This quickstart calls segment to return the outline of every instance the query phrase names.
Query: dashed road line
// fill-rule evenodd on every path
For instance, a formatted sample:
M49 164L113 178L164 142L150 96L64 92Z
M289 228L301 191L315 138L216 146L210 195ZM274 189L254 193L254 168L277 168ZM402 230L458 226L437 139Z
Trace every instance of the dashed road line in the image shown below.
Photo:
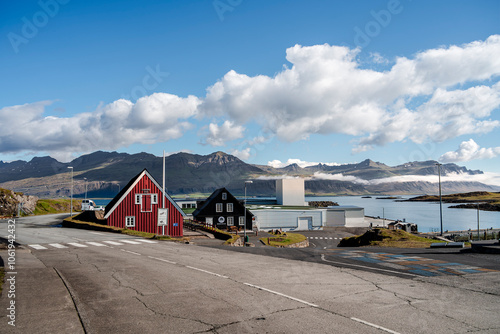
M185 266L185 267L190 269L195 270L209 274L215 276L223 278L228 279L229 277L215 273L202 269L190 266Z
M177 264L177 262L175 262L164 259L151 256L148 256L148 258L154 259L160 261L172 264Z
M248 283L242 283L244 284L251 287L268 292L274 294L293 300L304 304L312 307L319 308L319 306L297 298L291 296L275 291L268 289L255 285Z
M157 243L159 242L155 241L144 239L135 239L138 241L146 243Z
M142 254L135 252L123 249L120 250L131 254L132 254L136 255L141 256Z
M95 232L88 232L90 233L98 235L107 235L105 233Z
M350 319L358 322L375 328L389 333L396 334L400 334L400 333L383 327L366 321L353 317L350 318Z

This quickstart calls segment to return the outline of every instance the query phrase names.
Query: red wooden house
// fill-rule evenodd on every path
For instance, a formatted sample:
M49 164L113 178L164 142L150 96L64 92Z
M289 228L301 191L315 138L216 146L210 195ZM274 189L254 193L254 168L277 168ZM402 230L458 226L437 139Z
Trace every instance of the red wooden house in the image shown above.
M183 236L183 220L186 215L170 196L165 191L164 198L164 207L162 197L162 188L145 168L141 173L134 177L106 207L104 217L107 221L107 225L134 230L158 234L162 234L163 230L163 226L159 226L159 209L163 208L167 208L166 220L162 217L162 221L166 223L165 229L165 234L175 237Z

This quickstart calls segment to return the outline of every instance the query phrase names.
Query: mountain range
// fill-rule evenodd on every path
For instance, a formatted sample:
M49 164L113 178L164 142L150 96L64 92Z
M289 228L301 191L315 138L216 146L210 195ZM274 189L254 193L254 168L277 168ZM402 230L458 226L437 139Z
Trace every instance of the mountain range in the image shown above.
M388 178L410 176L437 176L436 161L412 162L392 167L369 159L358 163L331 166L323 164L305 167L294 164L281 168L276 168L264 165L247 164L235 156L218 151L208 155L181 153L172 154L166 158L166 186L169 193L174 195L207 194L220 187L225 187L236 195L243 195L244 180L253 179L253 184L247 188L248 195L275 196L275 179L286 177L305 177L306 194L325 195L406 194L437 194L437 184L433 182L414 180L403 182L393 182ZM87 196L91 198L115 196L130 179L145 168L161 183L163 164L162 158L148 153L129 154L125 153L97 151L93 153L81 156L68 163L62 163L50 157L36 157L29 161L0 162L0 187L42 197L52 197L69 196L71 187L71 170L67 167L73 167L73 186L75 196L82 197L87 190ZM443 192L448 193L470 191L499 191L500 187L492 186L477 182L442 182ZM441 168L442 177L454 173L471 175L482 174L480 170L472 170L453 164L443 164Z

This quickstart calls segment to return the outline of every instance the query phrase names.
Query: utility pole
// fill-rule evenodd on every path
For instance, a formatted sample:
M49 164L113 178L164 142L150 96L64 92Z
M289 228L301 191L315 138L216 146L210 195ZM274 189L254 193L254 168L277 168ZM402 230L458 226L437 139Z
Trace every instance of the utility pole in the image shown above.
M71 193L70 210L70 216L73 216L73 167L71 166L67 167L67 168L71 169Z
M250 184L254 182L252 181L248 180L250 181L245 181L244 190L245 188L244 201L244 245L246 245L247 237L246 233L247 217L246 211L247 211L246 207L247 195L247 184Z
M436 164L438 167L439 188L440 209L440 235L443 236L443 225L442 208L442 200L441 181L441 168L442 164L440 163L436 163Z

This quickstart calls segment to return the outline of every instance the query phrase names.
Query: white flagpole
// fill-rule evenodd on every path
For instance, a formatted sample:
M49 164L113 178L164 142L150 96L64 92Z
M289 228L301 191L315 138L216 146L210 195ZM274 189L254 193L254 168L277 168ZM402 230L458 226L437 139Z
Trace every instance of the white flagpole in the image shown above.
M165 152L163 149L163 173L162 190L162 208L165 208ZM165 227L163 224L162 229L162 235L165 235Z

